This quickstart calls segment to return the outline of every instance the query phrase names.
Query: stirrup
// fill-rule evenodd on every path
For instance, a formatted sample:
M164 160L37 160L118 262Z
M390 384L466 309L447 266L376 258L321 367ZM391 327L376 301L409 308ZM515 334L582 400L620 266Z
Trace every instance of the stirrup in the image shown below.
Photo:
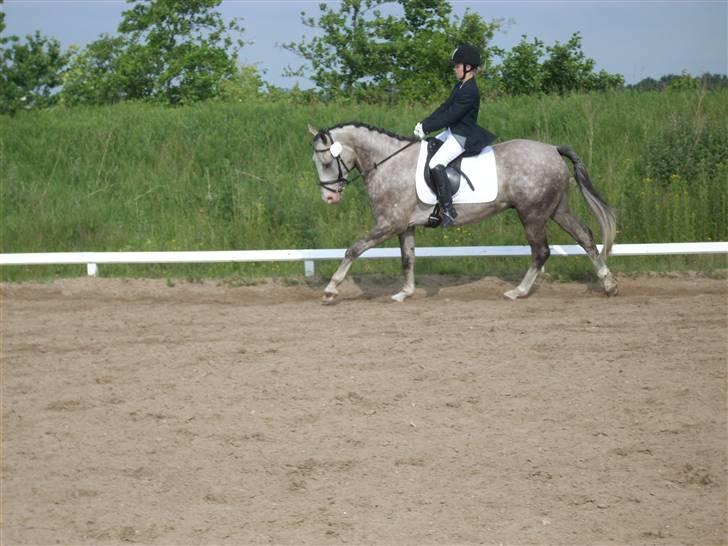
M454 225L457 215L456 211L452 205L448 206L449 212L445 207L441 207L440 215L441 219L440 227L449 227Z

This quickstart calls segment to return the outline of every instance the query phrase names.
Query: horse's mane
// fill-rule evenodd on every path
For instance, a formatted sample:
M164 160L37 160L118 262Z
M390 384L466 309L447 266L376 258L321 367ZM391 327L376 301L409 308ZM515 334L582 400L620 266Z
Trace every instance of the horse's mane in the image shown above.
M386 129L376 127L366 123L357 121L341 123L324 130L320 131L320 134L331 130L348 126L352 126L369 130L400 140L411 142L419 139L412 137L406 137L395 133Z

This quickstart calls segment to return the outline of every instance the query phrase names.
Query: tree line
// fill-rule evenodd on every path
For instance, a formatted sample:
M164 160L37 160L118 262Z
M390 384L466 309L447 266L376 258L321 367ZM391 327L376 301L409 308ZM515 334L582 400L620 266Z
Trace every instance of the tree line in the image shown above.
M501 28L501 21L488 21L467 9L462 17L454 14L448 0L344 0L336 5L320 4L317 17L301 13L302 25L317 31L312 37L282 45L302 60L301 67L287 67L284 76L306 76L314 82L316 88L304 91L296 86L287 90L268 84L255 66L239 66L236 58L244 46L242 20L225 21L216 9L223 0L126 0L130 7L123 12L116 36L104 34L83 48L72 47L64 52L57 39L36 33L21 38L5 34L5 14L0 10L0 114L55 105L108 104L126 100L140 100L169 104L188 104L211 99L242 100L260 96L308 101L346 99L371 102L425 101L447 92L451 84L450 53L458 44L466 41L481 49L484 65L480 78L482 91L490 97L541 94L562 94L625 88L623 75L594 70L596 62L583 53L580 33L575 31L567 42L548 45L537 38L521 37L521 42L508 51L491 44L494 36ZM701 80L685 74L654 80L649 78L632 87L645 90L706 85L721 87L728 85L725 76L707 75Z

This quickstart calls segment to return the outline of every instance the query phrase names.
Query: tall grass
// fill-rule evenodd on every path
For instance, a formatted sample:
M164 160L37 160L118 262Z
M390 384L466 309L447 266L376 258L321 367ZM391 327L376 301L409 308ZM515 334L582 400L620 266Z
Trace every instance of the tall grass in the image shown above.
M306 125L325 127L344 121L360 120L407 135L432 106L403 106L393 112L392 107L356 104L320 104L303 106L282 102L260 101L243 104L211 103L176 109L129 103L106 107L45 110L0 118L0 252L268 249L345 247L373 225L362 183L351 184L340 207L328 207L320 201ZM618 211L618 243L727 240L728 92L629 92L536 98L522 97L483 104L479 121L505 139L527 138L572 146L586 163L597 188ZM480 224L456 229L418 231L418 245L525 244L519 220L511 210ZM300 273L300 264L231 264L227 265L145 266L102 268L105 274L210 276ZM422 260L417 270L463 273L502 273L522 267L511 260ZM691 267L726 267L723 257L690 262L680 259L611 260L616 269ZM79 274L80 268L5 268L0 273L6 279ZM590 270L587 260L553 260L549 270L572 276ZM598 228L577 190L572 192L572 207L598 234ZM377 261L358 264L358 271L397 271L398 263ZM551 243L573 243L554 223L549 230Z

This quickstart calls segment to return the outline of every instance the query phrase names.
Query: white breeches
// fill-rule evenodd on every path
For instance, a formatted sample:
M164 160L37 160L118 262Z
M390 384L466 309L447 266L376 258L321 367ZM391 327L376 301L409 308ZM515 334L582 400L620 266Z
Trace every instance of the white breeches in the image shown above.
M448 130L438 136L441 140L445 137L442 145L435 154L434 154L429 163L429 168L432 169L438 165L446 166L453 160L464 152L464 148L460 144L456 138Z

